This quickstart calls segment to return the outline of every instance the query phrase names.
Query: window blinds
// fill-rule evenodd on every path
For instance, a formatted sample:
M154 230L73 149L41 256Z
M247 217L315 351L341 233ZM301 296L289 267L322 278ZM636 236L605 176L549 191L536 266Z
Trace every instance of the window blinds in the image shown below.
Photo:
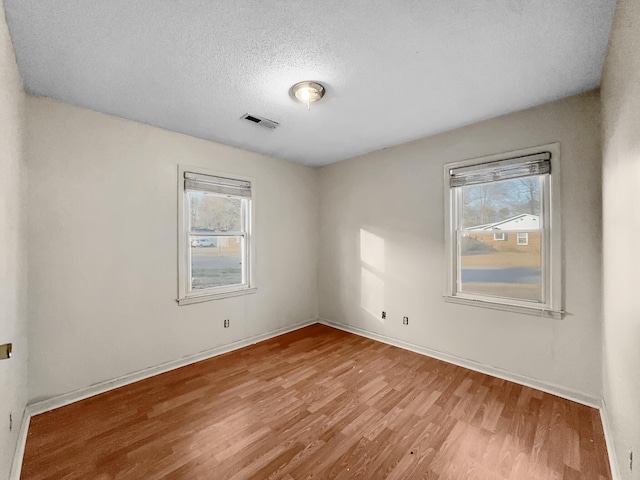
M519 178L536 175L549 174L551 170L551 152L542 152L540 153L464 167L452 168L449 173L450 177L450 188L458 187Z
M185 180L185 191L191 191L206 192L239 197L251 197L251 182L242 180L233 179L222 177L185 172L184 176Z

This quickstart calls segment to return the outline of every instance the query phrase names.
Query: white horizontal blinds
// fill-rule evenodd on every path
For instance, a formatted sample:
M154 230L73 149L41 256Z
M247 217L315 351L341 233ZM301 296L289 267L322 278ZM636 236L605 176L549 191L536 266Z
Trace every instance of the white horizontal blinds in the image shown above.
M251 196L251 182L247 181L215 176L199 174L190 172L185 172L185 191L191 191L206 192L250 198Z
M450 188L493 182L545 174L549 174L551 170L551 152L542 152L540 153L479 164L465 167L453 168L450 171Z

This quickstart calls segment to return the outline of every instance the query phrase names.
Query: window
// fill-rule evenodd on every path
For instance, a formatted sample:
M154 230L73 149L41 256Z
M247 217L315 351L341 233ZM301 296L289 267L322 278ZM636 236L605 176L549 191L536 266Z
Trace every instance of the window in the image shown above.
M526 232L518 232L517 235L517 245L521 246L525 246L528 245L528 235L530 235Z
M253 292L251 269L251 218L252 186L251 181L226 176L203 173L201 169L188 169L181 167L179 171L180 186L179 217L179 287L178 304L187 304Z
M562 315L559 211L558 172L558 145L554 145L445 165L446 222L446 239L449 262L445 298L450 301L557 317Z

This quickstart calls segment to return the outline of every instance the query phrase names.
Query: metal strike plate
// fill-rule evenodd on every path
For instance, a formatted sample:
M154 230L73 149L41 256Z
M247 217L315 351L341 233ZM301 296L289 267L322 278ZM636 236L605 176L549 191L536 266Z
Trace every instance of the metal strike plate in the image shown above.
M12 352L12 346L11 342L6 344L0 345L0 360L4 359L8 359L11 358Z

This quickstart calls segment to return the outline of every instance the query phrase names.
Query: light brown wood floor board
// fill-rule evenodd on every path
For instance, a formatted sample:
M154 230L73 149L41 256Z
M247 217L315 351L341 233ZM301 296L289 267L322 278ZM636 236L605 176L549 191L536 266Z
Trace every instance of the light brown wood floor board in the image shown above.
M240 350L187 366L33 417L29 428L22 473L23 480L97 479L102 480L209 479L234 480L364 479L489 480L611 480L603 430L597 410L536 390L321 325L314 325Z

